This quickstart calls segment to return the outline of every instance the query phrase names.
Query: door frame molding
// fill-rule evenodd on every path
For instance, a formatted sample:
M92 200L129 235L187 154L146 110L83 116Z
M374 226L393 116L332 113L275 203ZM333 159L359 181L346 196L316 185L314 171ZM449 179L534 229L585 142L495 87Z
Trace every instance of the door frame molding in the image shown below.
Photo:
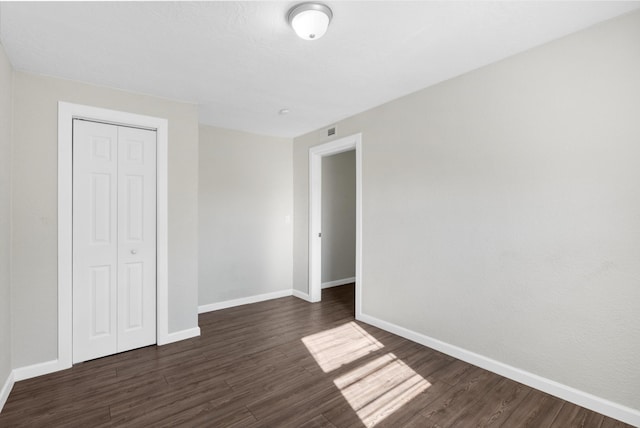
M79 118L117 125L132 126L156 130L157 146L156 168L157 180L156 244L157 248L156 279L156 340L158 345L169 343L168 320L168 120L166 119L64 102L58 104L58 363L59 370L71 367L73 350L72 301L72 198L73 194L72 179L72 170L73 162L72 155L73 133L72 122L74 118Z
M362 133L352 135L313 147L309 149L309 273L309 298L311 302L317 302L321 300L322 283L321 278L321 262L322 247L321 238L317 235L321 232L322 222L322 158L355 149L356 167L356 248L355 271L355 311L356 319L360 319L362 312Z

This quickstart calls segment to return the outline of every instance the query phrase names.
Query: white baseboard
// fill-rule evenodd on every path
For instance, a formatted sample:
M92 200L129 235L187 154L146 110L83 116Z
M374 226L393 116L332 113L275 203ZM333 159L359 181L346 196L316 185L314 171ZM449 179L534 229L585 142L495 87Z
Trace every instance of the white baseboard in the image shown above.
M14 376L13 372L14 371L10 372L0 391L0 412L1 412L8 398L14 384Z
M322 283L321 287L322 289L339 286L352 283L355 283L356 279L355 277L349 277L351 278L346 278Z
M13 372L15 382L51 373L69 368L61 365L59 359L48 361L14 369Z
M20 381L70 368L70 366L63 364L58 359L14 369L0 391L0 410L1 410L10 392L14 382ZM199 336L200 334L200 327L180 331L168 334L164 339L159 338L157 345L163 345Z
M365 314L360 314L359 320L446 354L544 392L634 426L640 426L640 410L627 407L543 377L492 359L487 357L447 343Z
M299 298L308 302L312 302L311 298L309 295L309 294L301 292L301 291L294 289L292 294L294 295L292 296Z
M194 328L183 330L176 332L167 334L167 336L158 341L157 345L160 346L175 342L192 338L200 336L201 332L199 327L194 327Z
M198 307L198 314L202 313L214 311L228 308L248 304L255 303L268 300L290 296L293 294L291 288L279 291L251 296L203 305Z

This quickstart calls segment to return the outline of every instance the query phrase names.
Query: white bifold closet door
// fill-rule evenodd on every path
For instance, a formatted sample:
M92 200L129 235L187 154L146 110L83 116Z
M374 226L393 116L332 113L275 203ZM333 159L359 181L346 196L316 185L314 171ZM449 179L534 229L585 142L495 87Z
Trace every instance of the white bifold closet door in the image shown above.
M156 343L156 131L120 126L75 119L73 123L73 363L80 362Z

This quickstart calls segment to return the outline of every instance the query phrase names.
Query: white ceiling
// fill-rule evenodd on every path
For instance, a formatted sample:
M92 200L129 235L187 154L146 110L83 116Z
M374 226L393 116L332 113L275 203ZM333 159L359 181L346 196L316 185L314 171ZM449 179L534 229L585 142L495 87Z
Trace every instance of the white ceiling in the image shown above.
M296 37L286 21L286 12L298 2L80 2L62 3L0 2L0 38L14 69L96 84L198 104L201 123L262 134L292 137L320 128L383 103L640 7L640 2L581 1L425 2L357 2L325 1L333 10L334 18L326 35L317 41L304 41ZM277 111L290 108L290 115L279 115Z

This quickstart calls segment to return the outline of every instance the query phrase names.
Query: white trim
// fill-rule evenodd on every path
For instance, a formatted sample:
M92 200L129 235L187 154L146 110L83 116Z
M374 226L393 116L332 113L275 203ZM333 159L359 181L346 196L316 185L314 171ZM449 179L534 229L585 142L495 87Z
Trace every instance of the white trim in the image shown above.
M170 343L168 328L168 164L168 123L167 119L148 116L63 102L58 102L58 351L57 370L68 368L72 365L72 193L72 118L81 118L117 124L138 126L156 130L157 134L157 315L157 326L156 339L158 344Z
M355 266L355 318L359 320L362 315L363 277L363 264L362 260L363 254L363 215L362 206L363 184L362 140L360 133L355 143L356 173L356 243Z
M295 289L294 289L292 293L293 296L300 299L304 300L311 303L312 302L310 297L308 294Z
M13 371L11 371L8 376L1 390L0 391L0 412L1 412L8 398L14 384L14 376Z
M428 347L513 380L586 408L635 426L640 426L640 410L633 409L607 400L577 389L509 365L493 359L405 328L379 319L369 315L361 314L360 321L364 322Z
M356 319L360 319L362 296L362 133L356 134L309 148L309 260L309 282L308 286L310 301L317 302L321 300L321 264L322 244L319 235L321 231L321 209L322 157L336 154L355 149L356 165L356 232L355 295Z
M158 339L158 345L163 345L200 336L201 332L199 327L195 327L193 328L179 331L171 333L168 333L165 337L164 335L161 343Z
M347 278L336 280L330 281L322 283L322 289L328 288L345 285L346 284L354 283L356 279L355 277L349 277L351 278Z
M198 306L198 314L203 313L249 304L285 297L293 295L291 288L279 291L235 299Z
M14 369L13 374L14 379L16 382L27 379L51 373L62 370L59 360L52 360L46 362L38 363L31 365Z
M321 300L321 265L322 243L320 236L321 230L321 214L322 210L321 205L322 162L321 155L313 150L317 148L311 148L309 152L309 183L310 187L309 198L309 245L308 282L308 293L312 302L317 302Z

